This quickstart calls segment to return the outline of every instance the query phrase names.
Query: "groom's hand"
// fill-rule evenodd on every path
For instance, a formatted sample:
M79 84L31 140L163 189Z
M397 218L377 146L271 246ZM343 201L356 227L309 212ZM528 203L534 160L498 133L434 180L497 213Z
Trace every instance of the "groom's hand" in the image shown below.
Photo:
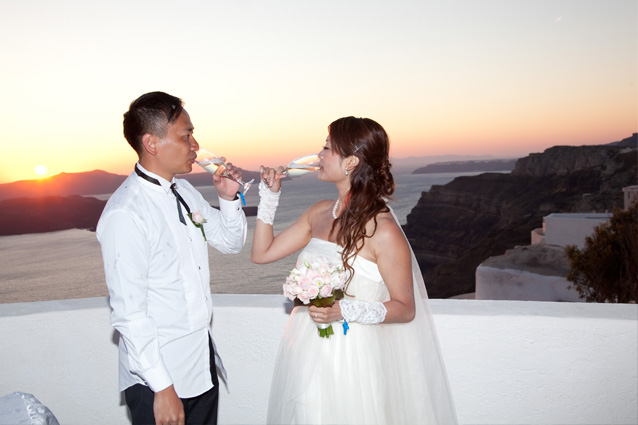
M234 200L240 187L240 184L230 178L220 176L213 174L213 185L221 198L227 200ZM226 172L236 179L241 180L242 174L240 170L234 167L231 163L226 163ZM226 161L224 157L221 157L222 161Z
M158 425L185 425L185 416L182 402L177 395L172 385L165 389L156 393L155 392L153 409L156 423Z

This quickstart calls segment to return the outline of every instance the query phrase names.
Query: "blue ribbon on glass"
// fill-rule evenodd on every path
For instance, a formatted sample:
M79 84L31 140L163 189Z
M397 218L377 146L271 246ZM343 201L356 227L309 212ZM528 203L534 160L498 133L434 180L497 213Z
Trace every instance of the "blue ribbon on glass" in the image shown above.
M243 194L244 193L238 192L238 196L239 195L243 206L246 206L246 203L245 198Z

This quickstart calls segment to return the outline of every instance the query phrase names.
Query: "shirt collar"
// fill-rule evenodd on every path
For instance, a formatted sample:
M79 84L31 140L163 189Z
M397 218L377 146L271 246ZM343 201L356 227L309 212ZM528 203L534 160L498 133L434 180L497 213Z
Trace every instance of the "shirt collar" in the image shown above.
M167 193L170 192L170 188L172 183L174 183L175 177L170 182L158 175L147 170L138 162L135 166L141 172L151 179L148 180L138 176L139 178L143 180L150 186L158 186L162 189ZM154 182L148 181L154 179Z

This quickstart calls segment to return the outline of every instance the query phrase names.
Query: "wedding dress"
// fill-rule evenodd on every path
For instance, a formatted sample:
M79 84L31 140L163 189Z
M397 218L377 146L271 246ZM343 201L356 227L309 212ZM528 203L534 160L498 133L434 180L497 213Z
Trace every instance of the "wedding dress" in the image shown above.
M316 324L310 317L306 306L295 307L287 324L280 346L271 387L267 424L329 424L454 425L457 420L420 270L412 253L416 316L413 321L406 323L367 325L350 323L346 336L340 323L333 323L334 333L330 338L319 338ZM357 301L389 301L389 295L376 264L357 256L352 263L355 272L347 290ZM325 257L340 261L340 246L314 237L299 255L297 265L304 260Z

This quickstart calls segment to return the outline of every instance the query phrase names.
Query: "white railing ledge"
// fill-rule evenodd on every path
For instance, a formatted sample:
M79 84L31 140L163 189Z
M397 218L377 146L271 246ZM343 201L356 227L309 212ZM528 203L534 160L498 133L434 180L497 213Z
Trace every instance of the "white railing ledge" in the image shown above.
M638 424L638 305L447 299L432 299L430 303L461 424ZM117 335L110 326L107 297L27 303L0 304L0 334L3 340L0 356L0 396L17 391L32 393L55 414L61 424L130 424L127 411L117 390ZM292 303L280 295L214 295L214 335L229 375L230 392L222 389L219 424L261 424L265 422L269 386L279 343Z
M638 304L586 303L572 302L568 303L509 300L436 299L430 299L429 304L433 314L476 315L525 315L559 317L605 318L623 320L638 320ZM108 298L103 297L0 304L0 317L18 316L60 311L81 310L99 308L108 308ZM281 295L263 294L213 294L214 308L222 307L283 309L288 313L292 308L292 302Z

